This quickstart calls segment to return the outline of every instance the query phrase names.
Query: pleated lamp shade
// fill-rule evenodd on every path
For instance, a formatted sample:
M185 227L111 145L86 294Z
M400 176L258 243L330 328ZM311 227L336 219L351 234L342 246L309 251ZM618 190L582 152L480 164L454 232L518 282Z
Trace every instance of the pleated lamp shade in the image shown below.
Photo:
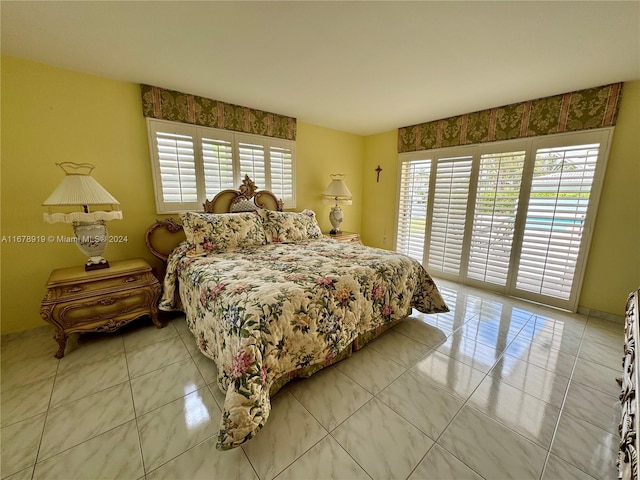
M333 174L329 176L333 179L326 189L322 194L322 202L325 204L339 204L352 205L352 195L345 183L344 180L345 175L341 174Z
M89 163L79 164L71 162L57 164L66 174L59 185L47 199L43 202L43 206L83 206L83 212L61 213L44 213L44 220L50 223L62 222L69 223L77 221L92 221L122 219L122 212L116 209L120 202L98 183L90 174L95 167ZM103 205L107 208L99 211L89 212L89 206Z

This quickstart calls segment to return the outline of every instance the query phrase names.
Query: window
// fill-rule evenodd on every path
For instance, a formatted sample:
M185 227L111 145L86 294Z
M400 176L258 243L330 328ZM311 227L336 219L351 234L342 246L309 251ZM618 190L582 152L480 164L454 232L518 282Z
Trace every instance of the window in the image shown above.
M396 250L421 260L434 275L575 311L605 167L611 128L586 132L557 135L471 146L401 154Z
M285 208L295 208L295 141L286 140L160 120L147 119L157 213L176 213L184 211L201 210L205 199L211 199L223 189L237 189L245 175L249 175L259 188L271 190L279 198L283 200Z

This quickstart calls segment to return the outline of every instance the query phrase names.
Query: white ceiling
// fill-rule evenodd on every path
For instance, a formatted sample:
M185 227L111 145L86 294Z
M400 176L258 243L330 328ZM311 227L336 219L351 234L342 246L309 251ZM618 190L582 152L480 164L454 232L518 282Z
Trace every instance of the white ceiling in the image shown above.
M0 1L2 53L115 79L150 84L296 117L301 121L362 135L373 134L417 123L531 99L616 82L640 79L640 1L462 2L184 2L103 2L73 1L18 2Z

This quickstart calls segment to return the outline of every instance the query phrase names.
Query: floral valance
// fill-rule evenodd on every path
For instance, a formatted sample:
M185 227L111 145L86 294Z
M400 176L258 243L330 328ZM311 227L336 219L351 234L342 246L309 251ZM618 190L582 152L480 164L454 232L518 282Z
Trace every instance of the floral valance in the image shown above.
M587 89L476 112L401 128L398 132L398 153L489 142L607 127L615 125L622 88L622 82L610 85Z
M145 117L167 120L266 136L292 140L296 140L296 118L281 115L227 103L193 95L142 84L141 88L143 111Z

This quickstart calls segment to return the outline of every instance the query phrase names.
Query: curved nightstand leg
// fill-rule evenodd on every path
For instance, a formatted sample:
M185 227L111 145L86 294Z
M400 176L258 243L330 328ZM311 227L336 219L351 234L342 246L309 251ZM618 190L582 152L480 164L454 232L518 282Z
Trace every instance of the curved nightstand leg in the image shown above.
M57 330L56 333L53 338L58 342L59 348L55 355L55 358L59 359L63 358L65 351L67 341L67 337L62 330Z
M154 312L153 310L150 315L153 323L158 329L163 328L166 326L166 322L164 323L159 320L158 315L158 311L157 308Z
M166 326L166 322L161 322L158 317L158 304L161 292L161 287L157 281L152 287L153 297L151 304L150 314L152 321L156 326L158 328L162 328Z

